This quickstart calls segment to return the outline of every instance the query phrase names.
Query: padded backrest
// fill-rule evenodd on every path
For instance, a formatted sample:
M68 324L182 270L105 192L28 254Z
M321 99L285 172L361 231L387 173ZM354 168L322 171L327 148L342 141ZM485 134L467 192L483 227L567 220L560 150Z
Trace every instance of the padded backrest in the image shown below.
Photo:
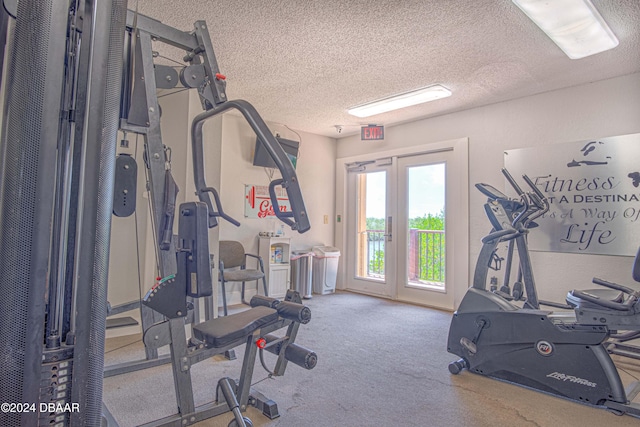
M637 282L640 282L640 248L639 248L635 258L633 267L632 271L632 275L633 279Z
M221 240L219 243L219 258L224 264L224 269L238 267L244 265L245 252L243 247L241 243L236 241L231 241Z

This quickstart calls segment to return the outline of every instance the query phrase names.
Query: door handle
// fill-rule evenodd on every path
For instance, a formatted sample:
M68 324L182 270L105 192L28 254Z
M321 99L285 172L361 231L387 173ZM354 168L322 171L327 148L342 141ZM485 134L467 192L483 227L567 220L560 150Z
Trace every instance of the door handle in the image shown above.
M393 241L392 240L392 218L393 217L389 216L387 218L387 227L386 234L383 235L386 237L387 237L389 242Z

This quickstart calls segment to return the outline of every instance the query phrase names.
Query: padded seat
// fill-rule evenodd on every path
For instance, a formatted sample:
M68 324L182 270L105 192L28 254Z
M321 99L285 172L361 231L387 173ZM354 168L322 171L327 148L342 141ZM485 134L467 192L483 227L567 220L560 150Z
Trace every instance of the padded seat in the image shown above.
M226 270L224 273L224 278L226 282L236 282L251 281L261 279L264 277L264 273L258 270L234 270L230 271Z
M210 346L214 348L222 348L236 341L247 337L259 328L277 321L279 317L276 310L268 307L260 306L248 310L230 315L209 320L193 326L193 336L197 339L205 342Z

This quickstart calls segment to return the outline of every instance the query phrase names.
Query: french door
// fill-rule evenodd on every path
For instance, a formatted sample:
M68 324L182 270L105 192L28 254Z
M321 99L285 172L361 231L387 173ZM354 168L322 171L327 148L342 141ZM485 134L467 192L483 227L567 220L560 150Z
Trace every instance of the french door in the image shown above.
M452 151L403 157L398 158L397 192L398 220L397 280L396 287L398 299L410 302L449 309L453 309L454 299L453 287L449 279L453 265L452 258L452 236L448 226L451 219L450 210L455 209L449 183L455 179L451 165L452 159Z
M391 297L394 293L392 288L395 262L392 258L394 252L393 225L394 208L389 191L394 171L392 159L383 159L371 162L365 162L350 167L348 175L349 201L348 211L349 247L347 254L347 264L351 267L347 287L350 289L375 295Z
M451 217L448 212L455 208L448 181L455 180L452 167L453 151L446 150L425 154L396 156L364 162L355 162L349 165L347 172L347 262L346 287L351 290L452 310L454 302L453 290L449 280L452 274L452 260L451 239L448 227Z

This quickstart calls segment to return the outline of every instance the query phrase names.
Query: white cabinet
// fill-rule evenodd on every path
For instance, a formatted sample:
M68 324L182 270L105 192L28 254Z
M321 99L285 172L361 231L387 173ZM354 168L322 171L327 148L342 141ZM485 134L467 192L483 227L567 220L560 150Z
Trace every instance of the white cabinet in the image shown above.
M284 298L290 285L290 239L285 237L259 237L259 254L263 259L269 296L275 298Z

